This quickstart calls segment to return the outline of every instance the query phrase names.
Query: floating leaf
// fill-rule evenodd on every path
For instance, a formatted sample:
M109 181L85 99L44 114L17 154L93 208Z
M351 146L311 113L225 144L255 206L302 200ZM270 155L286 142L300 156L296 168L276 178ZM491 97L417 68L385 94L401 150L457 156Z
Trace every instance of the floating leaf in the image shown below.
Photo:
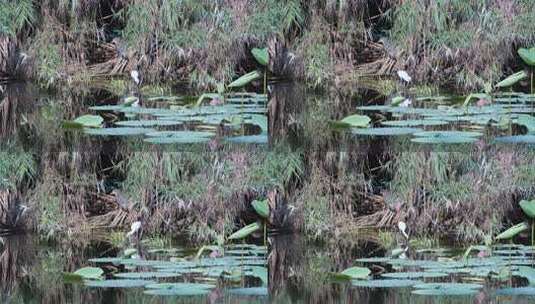
M155 281L145 280L138 280L120 279L115 280L92 281L85 281L85 285L89 287L106 288L137 288L144 287L147 285L156 283Z
M398 272L394 273L386 273L381 275L382 277L391 278L407 279L422 278L434 278L447 277L448 275L449 274L438 272Z
M155 129L145 128L118 127L116 128L112 128L90 129L85 129L84 133L95 136L132 136L141 135L152 132L156 131Z
M264 66L267 66L269 61L269 56L268 49L266 48L253 48L251 52L258 63L259 63Z
M530 133L535 133L535 117L530 115L521 115L516 119L516 123L520 125L522 125L527 128L529 134ZM531 108L530 111L533 111Z
M246 226L234 233L230 236L229 235L228 240L233 240L240 239L244 238L261 229L261 225L257 222L256 222Z
M459 288L441 288L439 289L424 289L416 290L412 291L412 294L430 296L466 296L476 294L478 291L474 289L466 288L467 289Z
M118 273L114 274L114 277L126 279L141 279L160 278L170 278L177 277L181 276L181 274L168 272L130 272L126 273Z
M422 283L414 285L415 290L416 289L480 289L484 287L484 286L480 284L468 283Z
M382 279L380 280L358 280L352 281L352 286L358 287L375 288L399 288L410 287L414 285L422 283L422 281L416 280L393 279Z
M461 144L472 143L476 141L477 141L477 139L473 137L453 136L438 136L434 137L418 137L411 139L411 142L426 144Z
M64 127L69 128L81 127L92 128L100 128L105 120L100 116L96 115L83 115L70 122L66 122L64 123Z
M530 285L535 285L535 268L531 267L523 266L519 266L518 268L517 275L525 278L528 280Z
M146 133L146 136L151 137L157 137L161 138L166 137L189 138L207 137L211 137L215 135L216 134L212 132L200 131L153 131L155 132Z
M364 128L368 126L371 121L371 119L367 116L354 114L356 115L351 115L346 117L339 121L334 123L336 127L347 127L360 128Z
M116 125L126 127L147 127L166 126L171 126L182 125L183 121L160 120L129 120L127 121L120 121L115 123Z
M352 133L357 135L380 136L398 136L409 135L414 133L423 131L422 129L416 128L393 127L391 128L386 127L382 128L366 128L352 129Z
M520 56L525 63L530 66L535 66L535 47L533 47L528 49L526 48L520 48L518 51L519 56Z
M205 143L207 142L211 139L207 137L188 137L184 138L178 137L150 137L152 138L148 138L144 139L144 141L152 144L190 144Z
M428 126L435 126L444 125L448 124L448 122L441 120L434 120L428 119L430 120L409 120L389 121L385 121L381 123L382 125L396 127L409 127Z
M230 88L237 88L242 87L256 80L261 78L261 73L258 71L253 71L242 76L237 79L227 86Z
M197 289L212 289L216 287L216 286L212 284L194 283L152 283L146 285L145 288L150 289L186 289L190 288Z
M499 234L496 238L498 240L510 239L522 232L528 229L529 227L527 223L523 222L514 226Z
M414 136L419 137L478 137L482 136L482 133L478 132L458 131L426 131L422 132L418 132L413 134Z
M531 218L535 218L535 200L529 200L531 201L526 200L522 200L519 204L521 208L527 216Z
M338 274L337 273L337 277L341 278L350 279L366 279L371 273L371 272L368 268L362 267L351 267L347 269L346 269Z
M251 276L258 278L262 281L263 285L266 285L267 287L268 281L268 270L266 267L254 266L252 267L251 268Z
M144 294L150 295L163 296L200 296L205 295L210 293L210 289L194 288L175 288L173 289L151 289L144 291Z
M496 84L496 87L500 88L509 87L528 77L527 73L524 71L520 71L509 76L505 79Z
M95 267L84 267L72 273L65 273L63 277L67 280L101 280L104 273L104 272L101 268Z
M268 218L269 216L269 207L267 199L263 200L254 200L252 203L252 205L255 210L257 214L264 218Z

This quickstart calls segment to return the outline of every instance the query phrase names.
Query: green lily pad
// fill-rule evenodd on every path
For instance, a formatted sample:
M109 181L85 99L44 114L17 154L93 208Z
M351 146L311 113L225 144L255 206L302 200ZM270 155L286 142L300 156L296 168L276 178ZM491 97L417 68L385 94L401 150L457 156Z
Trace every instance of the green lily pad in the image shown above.
M122 105L102 105L100 106L95 106L89 107L90 110L99 111L119 111L121 110L126 106Z
M441 288L437 289L424 289L416 290L412 291L412 294L428 296L467 296L476 294L478 291L474 289L465 288L467 289L459 288Z
M386 278L405 279L428 278L436 278L447 277L448 275L449 274L438 272L397 272L393 273L386 273L381 275L381 276Z
M528 77L527 73L524 71L520 71L509 76L505 79L496 84L495 86L499 88L509 87Z
M257 222L256 222L246 226L234 233L230 236L229 235L228 240L233 240L240 239L244 238L261 229L261 225Z
M268 218L269 216L269 207L267 199L263 199L265 200L255 200L251 203L257 214L264 218Z
M104 288L136 288L145 287L146 285L155 284L155 281L145 280L140 280L120 279L113 280L93 281L85 281L85 285L89 287Z
M259 63L264 66L267 66L269 61L269 57L268 50L267 48L253 48L251 52L258 63Z
M146 136L151 137L165 138L166 137L188 138L209 137L215 136L215 133L211 132L201 131L153 131L155 132L146 133Z
M205 143L211 140L209 139L211 138L203 137L192 137L188 138L172 137L152 137L144 139L145 142L153 144L196 144Z
M499 234L496 238L498 240L510 239L522 232L528 230L529 226L527 223L523 222L514 226Z
M437 136L433 137L418 137L411 139L411 142L425 144L463 144L472 143L478 140L477 139L477 138L472 137L454 136Z
M446 125L449 123L448 122L441 120L400 120L396 121L384 121L380 124L387 126L396 127L409 127L428 126L435 126Z
M249 73L248 73L240 77L228 85L228 88L237 88L242 87L256 80L261 78L262 74L258 71L254 71Z
M217 286L212 284L194 283L154 283L150 284L146 284L145 288L150 289L186 289L190 288L195 289L212 289L216 287Z
M518 51L519 56L520 56L525 63L530 66L535 66L535 47L533 47L528 49L526 48L520 48Z
M366 279L371 273L371 272L368 268L362 267L351 267L337 274L336 276L340 278L351 279Z
M352 286L358 287L375 288L399 288L410 287L423 282L418 280L395 279L382 279L380 280L358 280L352 281Z
M104 120L101 116L97 115L84 115L79 117L72 121L73 125L78 125L82 127L91 128L97 128L101 127L104 121Z
M141 135L152 132L157 130L149 128L145 128L139 127L141 128L119 127L115 128L111 128L91 129L85 129L84 132L89 135L98 136L132 136Z
M371 121L371 119L367 116L354 114L356 115L352 115L348 116L337 122L334 122L337 127L345 127L360 128L364 128L368 126Z
M371 258L361 258L356 260L356 262L367 263L387 263L391 261L393 259L386 257L373 257Z
M519 265L517 275L526 278L529 282L530 285L535 285L535 268L531 267L524 266L520 266Z
M419 132L423 131L422 129L416 128L394 127L389 128L385 127L383 128L368 128L352 129L352 133L357 135L380 136L399 136L408 135Z
M150 289L143 292L147 295L162 296L201 296L206 295L210 293L210 290L206 289L198 288L176 288L172 289Z
M484 287L483 285L472 283L423 283L414 285L415 290L416 289L480 289Z
M531 201L526 200L522 200L519 204L521 208L526 215L531 218L535 218L535 200L529 200Z
M416 137L479 137L483 135L483 134L479 132L459 131L425 131L423 132L419 132L412 134Z
M104 272L101 268L95 267L84 267L72 273L65 273L64 275L64 279L68 281L83 280L101 280L104 273Z
M126 279L142 279L161 278L169 278L180 277L181 275L180 273L162 272L130 272L126 273L118 273L114 274L114 277Z
M182 125L183 123L182 121L162 120L130 120L126 121L120 121L115 123L115 125L126 127L150 127L167 126L171 126Z

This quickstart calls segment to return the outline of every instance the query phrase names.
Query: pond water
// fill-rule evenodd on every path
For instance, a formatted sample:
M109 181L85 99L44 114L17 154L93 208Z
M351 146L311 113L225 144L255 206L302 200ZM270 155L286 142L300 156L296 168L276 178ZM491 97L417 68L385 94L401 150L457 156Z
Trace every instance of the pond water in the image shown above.
M531 289L502 290L506 288L527 286L530 275L523 267L532 266L535 250L529 246L494 247L492 257L480 255L485 249L475 250L465 259L461 258L465 250L457 249L407 252L405 260L399 253L394 256L377 242L366 240L338 241L316 244L294 235L271 235L264 246L262 236L249 237L248 242L207 249L199 258L195 258L199 248L183 241L150 243L134 248L99 235L109 232L93 232L66 244L50 244L34 236L0 231L0 302L5 303L371 303L533 303L535 291ZM365 167L372 168L385 161L386 150L468 152L486 145L511 145L515 149L532 149L534 126L532 105L535 97L522 93L501 95L489 106L471 106L460 109L451 106L466 101L460 98L412 96L412 105L408 107L388 106L392 99L367 90L343 93L318 94L293 84L272 85L269 97L257 93L228 95L224 106L217 98L204 107L192 108L185 106L196 101L178 94L154 94L142 97L118 96L102 88L46 94L27 84L2 85L0 109L0 134L3 151L17 149L39 156L41 162L57 158L66 152L81 152L85 170L98 170L99 191L109 192L121 177L102 170L121 160L117 158L121 151L140 151L153 153L161 148L173 151L228 151L250 145L264 147L281 143L306 153L307 163L324 159L325 155L334 153L351 155L352 163L366 162ZM66 274L86 266L104 268L103 281L66 280ZM337 125L337 121L356 113L369 115L372 129L352 129ZM333 275L353 266L372 268L371 281L341 279ZM70 123L76 118L88 114L103 116L102 128L88 128ZM432 282L463 283L473 285L427 286L416 289L413 285ZM381 172L370 171L367 176L373 180L382 177ZM87 181L81 179L69 186L87 187ZM403 284L407 286L386 288L380 284ZM167 286L156 283L182 283L193 285ZM369 261L357 259L375 258Z

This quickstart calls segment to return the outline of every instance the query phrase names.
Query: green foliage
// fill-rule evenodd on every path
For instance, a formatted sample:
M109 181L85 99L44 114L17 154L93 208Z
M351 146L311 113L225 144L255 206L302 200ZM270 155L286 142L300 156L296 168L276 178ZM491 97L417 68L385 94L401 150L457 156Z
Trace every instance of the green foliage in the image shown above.
M26 27L32 27L37 20L37 16L33 1L31 0L19 0L15 1L3 0L0 6L0 34L6 34L11 36L15 36Z
M36 165L31 154L22 150L21 148L15 148L9 146L0 148L0 189L7 189L14 190L19 189L23 182L30 181L34 178L36 171Z

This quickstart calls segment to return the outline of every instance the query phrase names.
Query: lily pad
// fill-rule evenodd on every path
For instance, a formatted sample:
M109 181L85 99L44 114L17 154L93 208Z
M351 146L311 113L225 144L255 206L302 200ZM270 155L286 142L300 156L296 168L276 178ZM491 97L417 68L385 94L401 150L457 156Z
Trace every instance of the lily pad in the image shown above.
M200 131L156 131L152 132L146 133L146 136L151 137L165 138L166 137L187 138L209 137L211 137L215 135L216 134L212 132Z
M145 288L150 289L186 289L190 288L197 289L212 289L216 287L217 286L212 284L194 283L154 283L150 284L146 284Z
M126 273L118 273L114 274L114 277L126 279L141 279L160 278L169 278L180 277L181 275L180 273L164 272L130 272Z
M525 63L530 66L535 66L535 47L533 47L528 49L526 48L520 48L518 51L519 56L520 56Z
M438 289L421 289L412 291L412 294L430 296L467 296L476 294L478 291L474 289L465 288L467 289L459 288L440 288Z
M380 280L358 280L352 281L352 286L358 287L375 288L399 288L410 287L423 282L418 280L395 279L382 279Z
M84 115L79 117L72 121L73 124L88 128L99 128L103 124L104 120L101 116L97 115Z
M428 278L436 278L447 277L448 275L449 274L438 272L397 272L393 273L386 273L381 275L381 276L386 278L405 279Z
M520 266L519 265L517 274L522 277L526 278L528 280L530 285L535 285L535 268L531 267L524 266Z
M255 71L248 73L240 77L228 85L228 88L237 88L242 87L252 82L253 81L261 78L261 73L258 71Z
M425 131L423 132L419 132L412 134L416 137L479 137L483 135L483 134L479 132L459 131Z
M484 287L483 285L472 283L423 283L414 285L415 290L416 289L457 289L455 288L462 289L480 289Z
M433 137L418 137L411 139L411 142L425 144L463 144L472 143L478 140L477 139L477 138L472 137L454 136L437 136Z
M78 279L82 280L101 280L104 273L104 272L101 268L95 267L84 267L72 273L65 273L64 276L66 280L74 280Z
M387 126L398 127L409 127L428 126L435 126L446 125L449 123L448 122L441 120L399 120L395 121L384 121L380 124Z
M519 204L524 213L529 217L533 219L534 217L535 219L535 200L529 200L531 201L526 200L522 200Z
M89 135L98 136L132 136L141 135L152 132L156 131L155 129L139 127L141 128L120 127L115 128L111 128L91 129L85 129L85 133Z
M261 225L257 222L256 222L246 226L234 233L230 236L229 235L228 240L233 240L240 239L244 238L261 229Z
M269 207L267 199L263 200L255 200L251 203L253 207L257 214L264 218L268 218L269 216Z
M383 128L368 128L352 129L352 133L357 135L380 136L397 136L408 135L419 132L424 130L417 128L395 127L385 127Z
M354 114L356 115L352 115L348 116L337 122L334 124L338 127L345 127L360 128L364 128L368 126L371 121L371 119L367 116Z
M120 121L115 123L115 125L126 127L148 127L167 126L171 126L182 125L183 123L182 121L162 120L130 120L126 121Z
M151 289L144 291L144 294L150 295L161 296L201 296L206 295L210 293L210 290L206 289L196 288L176 288L172 289Z
M150 137L152 138L148 138L144 139L144 141L152 144L191 144L204 143L208 142L211 138L203 137L192 137L188 138L172 137Z
M496 84L495 86L499 88L509 87L528 77L527 73L524 71L520 71L509 76L505 79Z
M337 277L341 278L352 279L366 279L371 273L370 269L363 267L351 267L347 269L346 269L338 274L337 273Z
M268 50L267 48L253 48L251 52L258 63L259 63L264 66L267 66L269 61L269 57Z
M115 280L92 281L86 281L84 284L89 287L106 288L136 288L145 287L146 285L155 284L155 281L145 280L140 280L120 279L113 279Z
M510 239L522 232L528 230L529 227L527 223L523 222L514 226L499 234L496 238L498 240Z

